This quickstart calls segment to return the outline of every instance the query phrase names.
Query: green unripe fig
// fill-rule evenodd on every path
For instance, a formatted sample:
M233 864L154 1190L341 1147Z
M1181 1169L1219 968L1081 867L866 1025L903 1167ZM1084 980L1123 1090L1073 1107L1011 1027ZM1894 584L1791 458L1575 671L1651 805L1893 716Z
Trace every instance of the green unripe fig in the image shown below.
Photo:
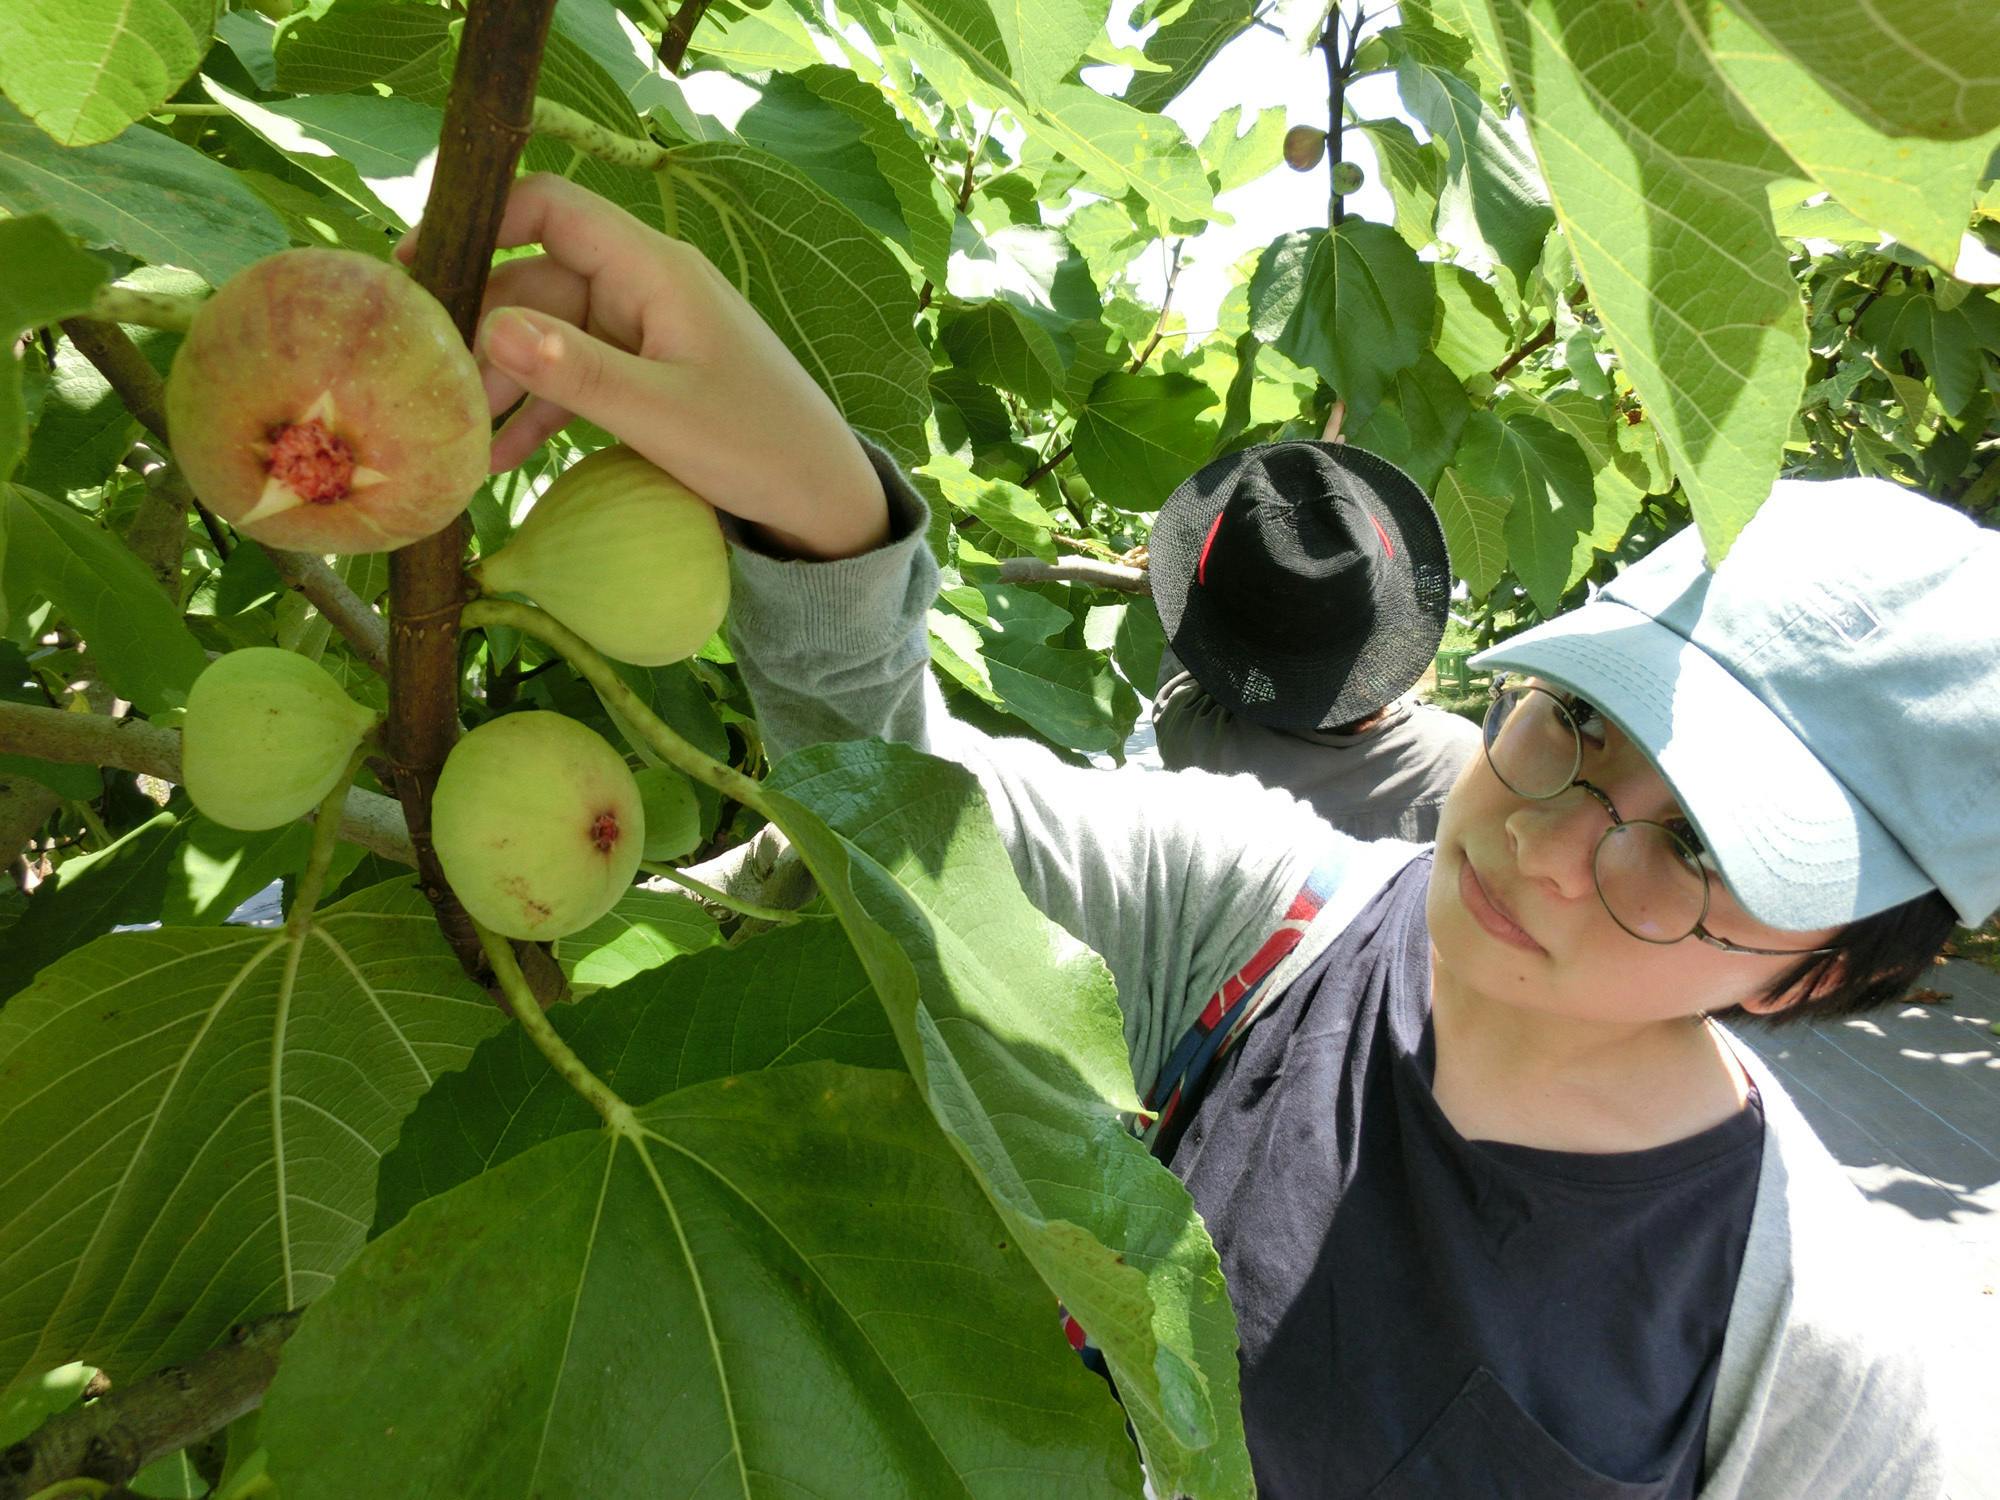
M432 805L432 836L443 872L468 913L487 928L510 938L552 940L581 930L609 910L633 881L646 842L641 792L621 755L600 734L554 711L526 711L492 720L469 733L452 748L439 775Z
M1335 192L1344 196L1358 192L1365 183L1365 173L1359 164L1349 160L1342 160L1334 165L1332 172L1332 187Z
M487 592L524 594L608 657L642 666L662 666L693 656L722 624L729 600L727 547L713 507L633 450L620 444L592 454L564 471L546 490L510 541L472 571Z
M353 251L307 248L271 254L231 277L200 307L174 359L165 394L172 451L198 498L245 534L280 549L343 554L390 550L435 533L459 514L488 474L491 423L482 380L469 350L442 305L396 265Z
M1295 125L1287 131L1282 147L1285 163L1295 171L1304 172L1312 170L1323 159L1327 138L1326 131L1308 125Z
M700 809L693 785L685 774L670 766L652 766L637 771L634 776L641 795L645 825L644 858L659 861L675 859L691 852L700 842Z
M189 693L182 738L182 780L198 811L215 822L234 829L252 831L278 827L308 813L327 797L377 715L349 697L326 670L298 653L268 646L231 651L207 666Z

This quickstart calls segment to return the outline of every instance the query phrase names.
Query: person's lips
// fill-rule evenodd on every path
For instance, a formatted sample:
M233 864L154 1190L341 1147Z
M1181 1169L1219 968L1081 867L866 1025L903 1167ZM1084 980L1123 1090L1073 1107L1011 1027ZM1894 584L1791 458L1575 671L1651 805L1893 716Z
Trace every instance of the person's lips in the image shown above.
M1478 924L1497 940L1533 953L1545 953L1544 949L1528 934L1500 903L1479 876L1469 855L1461 858L1460 891L1462 902Z

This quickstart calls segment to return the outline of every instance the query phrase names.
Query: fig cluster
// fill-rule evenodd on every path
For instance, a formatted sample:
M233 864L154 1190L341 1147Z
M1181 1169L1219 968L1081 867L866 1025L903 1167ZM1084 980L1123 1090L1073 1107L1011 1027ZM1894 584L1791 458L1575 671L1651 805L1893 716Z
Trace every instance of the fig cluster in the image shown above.
M173 362L165 393L170 447L198 499L245 534L277 548L324 554L390 550L433 534L458 515L488 474L490 419L482 382L472 356L444 308L397 266L349 250L293 249L263 258L228 280L199 308Z

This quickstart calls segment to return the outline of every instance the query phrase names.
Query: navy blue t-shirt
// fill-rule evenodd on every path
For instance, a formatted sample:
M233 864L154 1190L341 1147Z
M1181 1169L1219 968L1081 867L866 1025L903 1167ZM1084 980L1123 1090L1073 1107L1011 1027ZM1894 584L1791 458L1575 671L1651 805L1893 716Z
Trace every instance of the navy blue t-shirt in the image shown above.
M1690 1138L1644 1151L1593 1156L1463 1139L1433 1098L1426 854L1407 866L1217 1063L1195 1108L1178 1116L1179 1138L1154 1143L1189 1188L1216 1242L1240 1324L1245 1427L1261 1500L1683 1500L1700 1487L1709 1402L1754 1200L1764 1135L1759 1103Z

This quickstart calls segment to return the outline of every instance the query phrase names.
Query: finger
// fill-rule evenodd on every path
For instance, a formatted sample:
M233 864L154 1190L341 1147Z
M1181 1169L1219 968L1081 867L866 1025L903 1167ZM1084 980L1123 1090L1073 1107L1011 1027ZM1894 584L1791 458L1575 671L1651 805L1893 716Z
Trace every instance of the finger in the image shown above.
M589 283L545 256L518 258L494 269L482 302L481 327L493 308L511 305L527 306L579 327L591 326ZM483 332L475 335L474 347L491 414L496 416L517 402L524 393L524 386L485 357Z
M540 398L530 398L492 439L490 472L497 473L516 467L525 461L546 441L573 419L574 413Z
M652 445L664 409L670 409L679 383L672 367L627 352L572 325L531 309L510 306L496 309L486 320L479 343L486 358L535 396L584 417L643 450Z
M509 191L496 243L507 248L533 243L542 244L556 259L588 279L608 271L641 275L654 271L661 246L672 242L594 192L553 174L535 173L517 180Z

